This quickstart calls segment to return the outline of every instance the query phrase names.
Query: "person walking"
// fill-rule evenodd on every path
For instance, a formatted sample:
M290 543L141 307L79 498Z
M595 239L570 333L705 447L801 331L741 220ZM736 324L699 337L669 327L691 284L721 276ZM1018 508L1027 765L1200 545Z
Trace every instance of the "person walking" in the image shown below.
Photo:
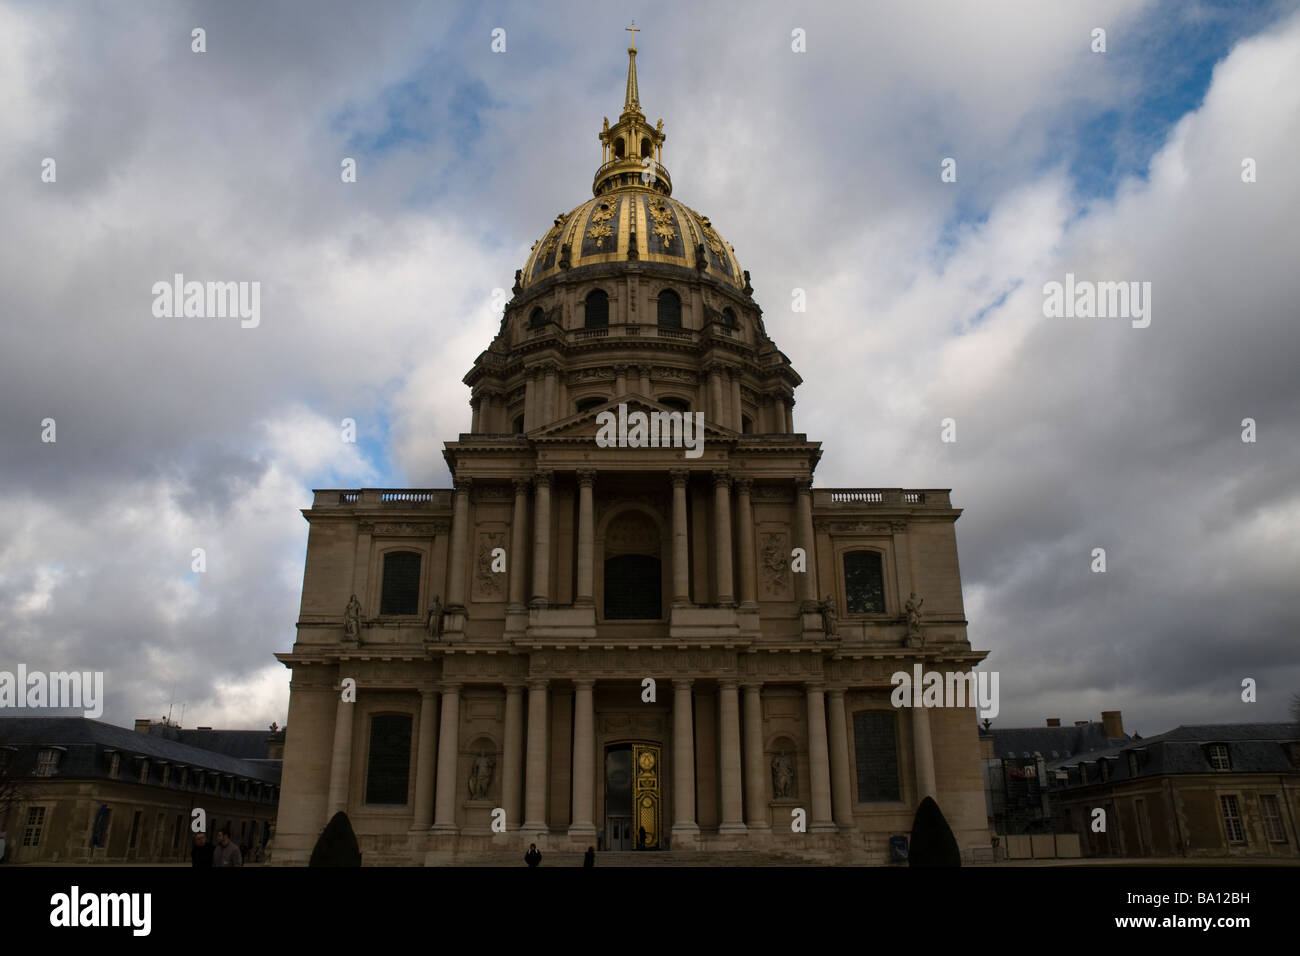
M537 867L541 863L542 854L538 850L535 843L531 843L529 849L524 858L527 865L531 868Z
M595 859L595 852L594 847L589 846L584 856L583 868L594 867Z

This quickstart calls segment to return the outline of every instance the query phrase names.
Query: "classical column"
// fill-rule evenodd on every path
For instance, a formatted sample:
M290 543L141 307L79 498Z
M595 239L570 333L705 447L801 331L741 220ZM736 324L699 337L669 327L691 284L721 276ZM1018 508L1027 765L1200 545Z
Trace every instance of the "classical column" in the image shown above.
M689 472L682 470L671 471L672 488L673 554L673 606L689 606L689 569L687 503L686 492Z
M614 366L616 377L614 399L620 399L626 396L627 392L627 365L622 364Z
M480 417L480 407L483 396L475 396L471 401L472 412L471 433L479 433Z
M794 434L792 411L794 402L793 397L782 401L785 430L786 434Z
M711 405L712 413L709 417L714 422L721 425L725 423L723 403L722 371L720 366L715 365L708 368L709 385L711 396Z
M459 749L459 697L460 685L456 683L447 683L442 686L442 702L438 750L434 832L455 834L459 830L456 821L457 776Z
M534 512L534 540L532 606L537 607L545 607L549 605L550 597L550 571L549 567L550 549L550 490L552 475L548 472L540 472L535 476L536 496Z
M743 685L744 697L744 740L745 756L744 763L746 816L749 829L770 829L768 812L769 804L767 793L769 768L764 761L761 683L747 683Z
M526 552L528 536L527 517L527 507L531 481L517 479L513 481L514 491L514 502L511 532L511 552L508 558L509 592L509 609L517 612L524 610L527 600L527 585L525 574L527 564L524 558Z
M522 684L507 684L506 689L506 700L502 781L503 806L506 812L507 830L518 830L522 821L523 721Z
M699 829L695 819L695 786L691 679L674 679L673 744L672 772L674 779L674 822L671 833L673 840L698 834Z
M594 570L594 484L597 473L593 470L582 470L577 473L579 489L577 576L575 604L586 606L594 604L593 576Z
M548 756L548 681L543 679L529 681L526 762L526 797L523 830L534 834L547 832L546 814L548 774L547 770Z
M569 835L585 838L595 837L593 798L595 773L593 689L595 681L587 679L575 680L575 694L573 736L572 811L572 822L569 828Z
M647 365L643 365L638 367L639 375L639 387L641 394L648 398L654 399L651 389L651 377L652 367Z
M738 685L736 680L724 679L719 681L718 697L720 720L720 752L719 761L721 774L722 816L719 832L745 832L742 793L742 771Z
M343 699L340 689L340 699L336 709L336 721L331 758L327 816L326 823L338 812L348 810L349 789L355 704Z
M824 694L822 685L810 683L806 685L808 721L809 755L812 796L812 816L808 832L835 830L832 816L829 760L826 729Z
M739 368L731 368L730 373L732 415L731 428L740 433L743 429L743 412L741 388L741 373Z
M421 697L416 776L415 801L413 829L428 829L432 824L438 729L438 703L436 690L421 690Z
M799 586L798 595L802 603L804 611L816 610L819 605L817 590L816 545L812 514L811 480L798 480L796 484L796 546L804 549L806 553L806 572L799 575Z
M732 565L732 546L730 504L730 476L722 472L715 472L713 477L715 493L714 515L715 521L714 537L717 602L724 606L734 605Z
M918 804L927 796L936 797L936 787L930 724L929 710L923 706L911 707L914 757L917 793L916 797Z
M539 370L535 367L527 369L525 384L524 420L524 432L529 431L536 427L538 415L537 408L540 402L540 385L538 381Z
M447 608L464 612L465 606L465 586L467 569L469 564L468 544L469 530L469 506L471 479L457 477L454 481L454 508L450 551L448 555L448 567Z
M829 706L829 720L828 733L834 822L840 830L852 829L854 825L852 810L852 793L849 775L849 753L844 690L836 688L828 690Z
M756 594L756 573L753 516L752 517L751 494L753 480L748 478L736 480L737 508L737 532L739 555L739 586L740 608L747 610L757 609Z

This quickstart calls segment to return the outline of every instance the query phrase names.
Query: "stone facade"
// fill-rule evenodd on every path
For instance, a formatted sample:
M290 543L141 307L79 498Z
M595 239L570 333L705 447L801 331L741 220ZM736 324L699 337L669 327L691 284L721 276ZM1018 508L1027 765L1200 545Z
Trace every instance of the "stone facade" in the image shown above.
M639 844L671 852L773 847L835 862L885 861L889 836L908 832L918 800L935 795L965 851L989 849L974 710L895 710L889 675L920 662L926 670L966 671L985 657L967 641L951 503L947 489L813 489L820 444L793 430L793 392L801 380L767 334L746 274L708 219L675 200L661 158L662 126L649 127L637 101L634 50L627 98L619 123L605 127L593 199L555 221L519 273L498 334L467 375L473 412L470 431L445 446L453 489L317 491L313 503L297 641L280 660L293 670L276 861L303 862L330 815L347 810L367 863L443 863L498 849L520 854L526 846L630 848ZM623 414L703 413L702 447L608 447L596 442L602 425L623 406ZM906 603L915 593L925 609L909 627ZM658 168L650 183L632 174ZM801 810L807 832L791 830Z

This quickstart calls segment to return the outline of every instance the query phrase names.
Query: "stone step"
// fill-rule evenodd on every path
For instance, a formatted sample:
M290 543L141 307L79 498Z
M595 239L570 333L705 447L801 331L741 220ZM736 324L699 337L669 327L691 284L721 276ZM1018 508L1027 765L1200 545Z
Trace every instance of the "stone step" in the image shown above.
M741 851L625 852L610 851L596 853L596 867L615 868L638 867L749 867L818 865L816 861L793 854L763 851ZM470 867L502 867L525 866L521 853L490 851L463 855L452 865ZM582 867L584 853L567 851L545 851L540 867Z

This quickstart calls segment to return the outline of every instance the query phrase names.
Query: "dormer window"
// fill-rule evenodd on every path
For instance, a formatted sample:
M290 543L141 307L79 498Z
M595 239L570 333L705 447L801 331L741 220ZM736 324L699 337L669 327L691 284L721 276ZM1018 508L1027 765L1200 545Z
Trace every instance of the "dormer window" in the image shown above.
M50 777L56 775L62 752L58 749L51 748L39 751L35 772L36 777Z
M1219 771L1227 771L1231 769L1230 763L1229 750L1227 744L1211 744L1208 748L1208 757L1212 769Z

